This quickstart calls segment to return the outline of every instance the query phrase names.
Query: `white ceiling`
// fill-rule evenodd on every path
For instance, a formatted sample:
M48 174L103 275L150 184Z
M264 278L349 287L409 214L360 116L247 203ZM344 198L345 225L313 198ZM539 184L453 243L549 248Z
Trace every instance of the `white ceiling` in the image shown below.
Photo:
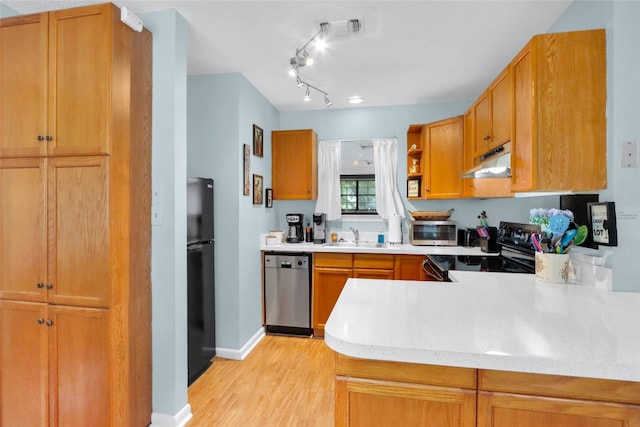
M320 23L357 18L363 21L363 31L357 34L328 41L328 48L312 66L301 69L301 78L327 92L335 108L349 108L347 97L360 94L365 100L361 107L467 101L475 99L534 34L544 33L573 0L431 1L274 1L270 0L250 1L131 0L113 2L139 14L175 8L189 23L188 75L241 72L279 111L325 109L323 97L313 91L311 102L303 102L304 90L297 87L294 79L288 75L289 61L296 51L320 29ZM32 0L1 0L9 7L23 14L78 6L102 1Z

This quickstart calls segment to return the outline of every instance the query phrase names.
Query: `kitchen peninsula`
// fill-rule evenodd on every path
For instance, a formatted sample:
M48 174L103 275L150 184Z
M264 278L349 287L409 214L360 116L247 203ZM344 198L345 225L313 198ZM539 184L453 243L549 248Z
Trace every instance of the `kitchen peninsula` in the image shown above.
M604 291L585 286L543 283L531 275L454 272L454 283L349 279L325 327L325 341L336 353L336 426L355 425L530 426L538 425L591 426L640 426L640 336L636 326L640 324L640 294Z

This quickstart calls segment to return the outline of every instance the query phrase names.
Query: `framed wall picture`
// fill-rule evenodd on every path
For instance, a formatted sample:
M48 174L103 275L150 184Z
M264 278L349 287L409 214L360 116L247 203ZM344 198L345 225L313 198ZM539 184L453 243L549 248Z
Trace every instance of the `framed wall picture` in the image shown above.
M263 157L263 130L258 126L254 124L253 127L253 151L255 155L259 157Z
M244 177L243 188L243 195L250 195L250 146L247 144L243 144L243 173Z
M591 230L593 242L599 245L612 246L617 246L617 229L615 207L615 202L601 202L599 203L588 203L587 206L588 220Z
M263 204L263 179L262 175L253 174L253 205L257 204L259 205Z
M266 208L272 208L273 206L273 191L271 188L267 188L265 191L265 204Z
M411 179L407 180L407 197L409 198L416 197L420 197L420 180L418 179Z

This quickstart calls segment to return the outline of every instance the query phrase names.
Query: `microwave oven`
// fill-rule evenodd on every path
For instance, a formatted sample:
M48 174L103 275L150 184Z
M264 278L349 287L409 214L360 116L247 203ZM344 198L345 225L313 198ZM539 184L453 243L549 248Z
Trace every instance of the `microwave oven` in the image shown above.
M456 222L447 220L443 221L430 221L414 220L410 222L410 241L412 245L423 246L457 246L457 235Z

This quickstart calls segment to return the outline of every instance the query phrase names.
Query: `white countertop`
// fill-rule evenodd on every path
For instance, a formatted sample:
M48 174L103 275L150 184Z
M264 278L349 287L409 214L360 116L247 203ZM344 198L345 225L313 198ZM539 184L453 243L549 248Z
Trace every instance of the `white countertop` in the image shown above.
M451 272L455 283L349 279L325 327L325 340L328 346L339 353L358 358L509 371L635 381L640 382L640 294L605 291L586 286L553 284L539 282L534 275L501 273Z
M385 244L381 247L366 247L360 246L356 247L352 245L346 246L332 246L328 244L316 244L304 242L300 243L287 243L272 245L268 245L261 243L260 249L263 251L288 252L319 252L364 253L412 254L423 255L427 254L448 255L468 255L495 256L500 255L497 253L485 253L481 251L479 247L443 246L415 246L408 244L397 244L395 245Z

